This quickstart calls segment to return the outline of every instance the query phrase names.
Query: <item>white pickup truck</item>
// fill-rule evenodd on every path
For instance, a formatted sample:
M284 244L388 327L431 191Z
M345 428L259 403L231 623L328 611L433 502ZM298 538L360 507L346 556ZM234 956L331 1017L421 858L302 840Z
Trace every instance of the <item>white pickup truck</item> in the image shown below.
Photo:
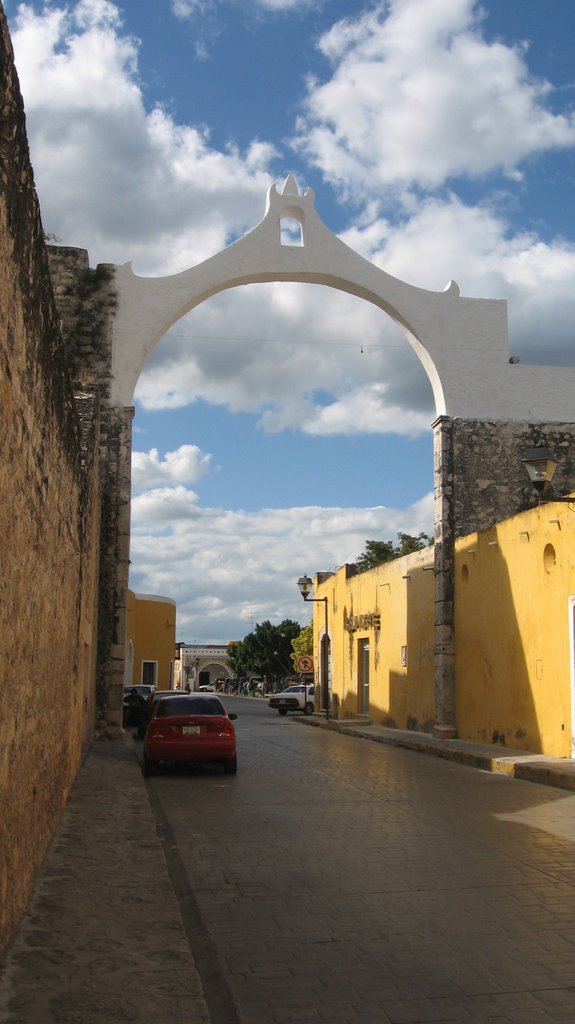
M269 701L269 706L278 710L279 715L285 715L290 711L301 711L307 715L311 715L314 710L314 685L296 684L288 687L283 691L272 696Z

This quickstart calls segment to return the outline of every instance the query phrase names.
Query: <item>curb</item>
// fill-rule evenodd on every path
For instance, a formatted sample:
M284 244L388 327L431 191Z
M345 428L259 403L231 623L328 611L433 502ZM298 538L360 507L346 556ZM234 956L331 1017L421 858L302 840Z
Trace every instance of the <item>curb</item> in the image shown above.
M327 721L318 714L307 718L294 716L293 720L305 725L331 730L349 736L442 758L461 765L530 782L575 792L575 761L565 758L556 758L510 748L503 755L501 747L477 744L459 740L440 740L428 734L415 733L368 725L356 725L339 720L331 719Z

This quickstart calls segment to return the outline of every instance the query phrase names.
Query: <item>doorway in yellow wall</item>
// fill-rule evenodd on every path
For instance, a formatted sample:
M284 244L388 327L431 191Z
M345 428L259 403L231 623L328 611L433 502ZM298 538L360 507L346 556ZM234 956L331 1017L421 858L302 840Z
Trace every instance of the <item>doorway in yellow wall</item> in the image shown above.
M357 643L358 670L359 710L359 714L369 714L370 702L370 686L369 643L369 639L359 639Z

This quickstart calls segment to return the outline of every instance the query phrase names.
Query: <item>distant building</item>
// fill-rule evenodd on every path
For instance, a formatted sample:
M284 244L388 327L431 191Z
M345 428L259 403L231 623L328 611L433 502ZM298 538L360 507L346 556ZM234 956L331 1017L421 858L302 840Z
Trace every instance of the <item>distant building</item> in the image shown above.
M155 595L137 594L130 590L128 594L126 630L126 659L125 684L148 684L160 689L168 689L174 685L174 657L176 626L176 603L168 598Z
M183 689L188 683L191 690L198 690L201 685L216 685L217 681L229 679L232 673L228 667L228 656L230 644L221 644L189 645L178 642L176 649L175 674L174 672L175 685Z

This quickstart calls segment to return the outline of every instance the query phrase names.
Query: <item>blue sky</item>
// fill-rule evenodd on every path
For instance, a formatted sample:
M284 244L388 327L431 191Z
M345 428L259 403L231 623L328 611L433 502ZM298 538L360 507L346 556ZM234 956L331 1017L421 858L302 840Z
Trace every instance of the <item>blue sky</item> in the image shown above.
M399 279L440 292L454 278L464 295L508 299L511 353L528 362L574 365L575 187L575 4L570 0L388 0L365 4L340 0L142 0L14 3L5 1L26 108L30 145L45 230L89 252L91 264L132 262L136 273L153 277L178 272L212 255L254 227L263 216L267 188L293 172L301 188L313 186L320 217L353 248ZM153 354L135 393L132 585L139 592L164 594L178 602L178 640L213 642L243 637L255 620L310 619L294 585L297 575L335 568L359 554L368 538L394 539L399 530L432 532L432 396L425 374L402 334L376 308L329 289L280 284L245 288L214 297L173 327Z

